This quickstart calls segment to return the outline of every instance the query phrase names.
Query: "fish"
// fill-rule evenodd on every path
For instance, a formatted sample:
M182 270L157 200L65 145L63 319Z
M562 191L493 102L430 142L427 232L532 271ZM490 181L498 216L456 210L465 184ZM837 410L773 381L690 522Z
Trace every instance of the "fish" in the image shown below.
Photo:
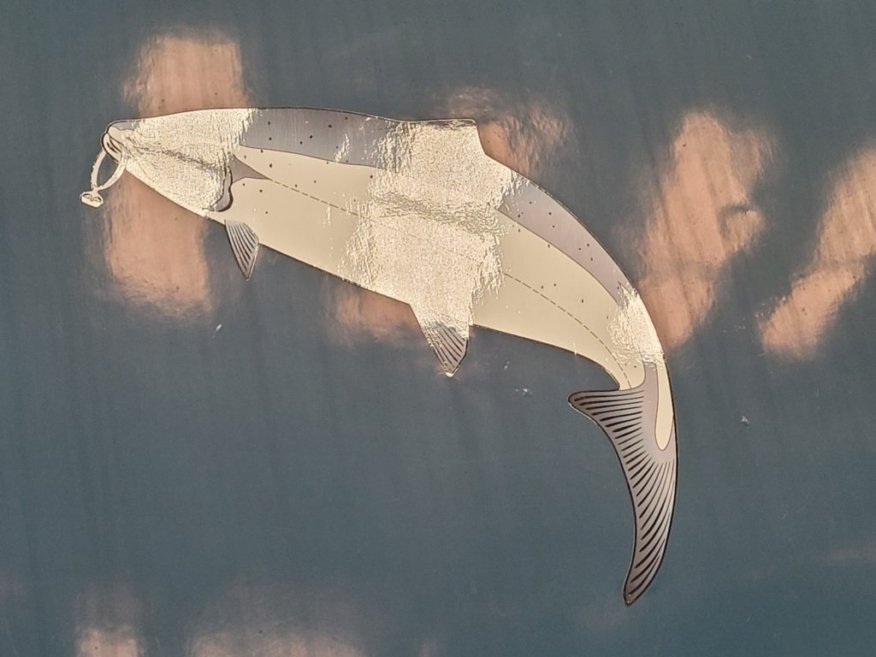
M344 111L303 108L243 108L201 110L110 123L101 138L101 148L91 171L91 189L81 194L82 203L98 208L106 191L125 171L181 207L224 226L235 261L246 279L251 278L262 246L411 307L443 373L453 377L467 354L471 327L484 328L555 347L596 363L614 380L614 389L572 391L567 403L601 427L615 449L628 489L634 513L634 546L623 588L623 600L630 606L650 587L664 559L674 513L677 483L677 452L674 402L663 348L643 300L606 250L569 209L528 178L486 155L474 120L404 121ZM98 180L107 156L116 164L105 183Z

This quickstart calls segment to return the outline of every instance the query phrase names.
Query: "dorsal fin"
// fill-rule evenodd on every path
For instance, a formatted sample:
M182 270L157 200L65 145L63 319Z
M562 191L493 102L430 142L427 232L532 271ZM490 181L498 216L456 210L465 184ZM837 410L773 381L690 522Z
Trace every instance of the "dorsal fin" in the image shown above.
M669 443L663 451L658 446L655 434L655 419L651 409L656 400L648 398L650 390L644 384L627 390L578 392L571 395L569 401L573 408L595 421L608 436L620 461L630 494L635 516L635 547L624 587L624 600L629 605L636 601L648 587L659 569L667 543L675 499L677 464L674 427Z

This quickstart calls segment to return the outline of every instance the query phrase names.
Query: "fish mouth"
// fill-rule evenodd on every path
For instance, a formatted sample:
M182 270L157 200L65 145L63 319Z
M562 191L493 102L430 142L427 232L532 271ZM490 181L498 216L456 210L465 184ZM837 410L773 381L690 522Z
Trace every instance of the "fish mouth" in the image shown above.
M99 191L106 190L118 181L125 169L126 151L124 147L123 136L124 132L131 129L130 122L118 122L109 126L101 138L101 148L92 167L90 182L91 189L80 194L81 202L91 207L99 207L105 202ZM102 164L107 156L116 162L116 166L109 178L103 184L98 181Z
M124 150L119 140L108 131L105 131L101 138L101 147L110 157L118 163L122 162Z

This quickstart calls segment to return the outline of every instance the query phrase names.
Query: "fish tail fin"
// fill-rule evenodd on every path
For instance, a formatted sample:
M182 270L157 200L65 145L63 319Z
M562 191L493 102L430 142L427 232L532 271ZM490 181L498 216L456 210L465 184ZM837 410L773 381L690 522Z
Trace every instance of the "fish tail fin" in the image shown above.
M635 518L635 545L624 587L624 598L627 605L633 604L646 590L658 571L666 548L675 501L677 462L674 424L670 439L664 449L660 449L655 436L656 401L643 384L633 389L610 391L585 391L573 393L568 399L571 406L594 421L608 436L620 461L632 502Z

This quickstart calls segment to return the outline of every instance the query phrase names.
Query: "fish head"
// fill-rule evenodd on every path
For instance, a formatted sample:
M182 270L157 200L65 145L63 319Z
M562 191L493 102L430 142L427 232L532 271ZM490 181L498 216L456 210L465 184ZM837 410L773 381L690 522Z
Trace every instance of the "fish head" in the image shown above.
M101 146L107 155L108 155L116 162L121 164L125 156L126 151L125 140L125 134L133 131L135 121L129 121L117 121L108 126L101 138Z
M120 170L126 171L157 192L185 209L203 216L226 209L230 204L231 162L234 154L250 121L251 110L204 110L142 119L116 121L108 126L101 139L102 152L94 168L98 169L101 158L108 156L118 164L111 181L98 186L95 171L92 176L92 194L111 185L120 174Z

